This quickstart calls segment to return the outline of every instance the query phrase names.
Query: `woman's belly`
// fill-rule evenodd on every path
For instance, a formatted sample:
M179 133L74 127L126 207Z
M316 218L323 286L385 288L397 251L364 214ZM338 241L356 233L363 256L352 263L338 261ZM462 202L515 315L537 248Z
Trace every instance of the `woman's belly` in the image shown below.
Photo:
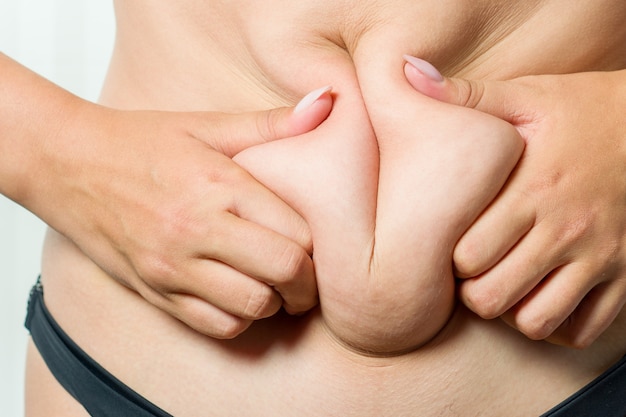
M557 404L598 375L621 355L624 342L615 337L623 328L623 320L587 351L577 351L527 339L498 320L483 321L458 305L442 332L419 349L407 354L390 357L372 357L347 349L327 327L318 309L300 318L283 314L258 322L237 339L222 341L204 337L147 303L133 292L117 284L86 260L79 251L52 231L47 238L44 262L44 283L46 303L64 329L91 357L137 392L175 416L219 415L224 416L254 415L351 416L394 416L503 415L520 416L537 415ZM49 401L71 401L69 394L67 398L55 397Z
M412 53L431 59L448 72L501 77L533 72L571 71L624 66L612 53L569 54L556 64L540 52L535 58L527 54L539 40L525 37L532 19L542 22L543 1L533 9L488 7L491 2L478 2L464 10L434 2L396 2L403 8L386 7L383 11L371 2L357 2L351 19L342 19L348 4L275 3L256 10L240 5L198 13L218 6L188 1L193 20L167 10L169 3L143 10L137 2L120 3L118 44L102 100L113 107L212 110L250 110L291 103L307 91L325 84L333 84L337 102L330 119L312 135L240 154L236 159L305 215L312 226L322 307L303 317L277 316L257 323L241 337L221 342L197 334L109 278L69 242L52 231L46 241L42 271L48 307L68 334L102 365L134 389L174 415L353 415L357 416L472 415L532 415L545 411L592 379L625 352L626 340L613 337L625 328L618 322L600 341L586 351L574 351L526 339L498 321L481 321L454 302L450 255L454 243L499 186L493 175L505 178L515 154L515 138L508 139L512 147L502 148L510 158L500 162L498 151L488 160L496 164L472 177L477 184L490 184L476 206L466 211L467 200L450 198L450 188L458 185L456 167L485 166L485 146L460 148L441 127L476 122L476 133L502 125L492 119L416 99L402 78L402 53ZM433 328L424 317L425 301L412 306L420 321L404 323L400 330L416 326L419 340L411 341L411 352L391 357L372 357L359 351L373 348L344 340L370 333L373 317L356 336L340 331L360 311L367 319L364 303L345 304L345 292L369 279L374 237L378 237L379 259L388 263L377 278L392 280L388 293L409 283L414 293L426 287L443 296L425 310L437 317ZM410 182L400 175L442 154L447 157L425 170L438 177L434 188L426 188L415 171ZM423 273L405 275L417 265L400 261L412 238L427 243L414 257ZM301 161L297 177L292 166L283 165L276 173L258 164L266 158ZM423 213L420 234L401 234L419 213ZM417 130L420 145L435 137L433 146L405 151ZM409 158L398 165L392 162L411 152L417 160L420 152L429 156L417 164ZM518 42L516 60L498 39ZM162 39L163 15L174 30ZM560 36L548 49L571 47ZM282 169L287 169L295 183L283 180ZM393 322L416 316L403 311ZM395 193L421 187L419 193ZM327 156L345 155L335 162ZM400 350L382 346L381 352ZM483 14L492 9L492 21ZM476 28L476 16L484 16Z

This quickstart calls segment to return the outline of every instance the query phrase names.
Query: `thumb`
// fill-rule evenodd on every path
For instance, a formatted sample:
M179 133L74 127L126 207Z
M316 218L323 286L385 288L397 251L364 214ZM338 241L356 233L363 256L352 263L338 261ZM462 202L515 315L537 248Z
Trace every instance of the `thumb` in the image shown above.
M303 134L315 128L327 118L333 105L330 86L326 86L313 91L308 94L294 107L286 107L256 112L250 112L238 114L212 113L210 119L202 121L202 127L196 136L218 151L230 157L250 147L275 140L296 136Z
M444 102L478 110L490 114L513 124L520 122L521 114L519 110L527 106L520 98L521 93L517 84L504 81L478 81L443 77L435 67L427 61L411 56L405 55L404 58L406 62L404 68L405 75L410 84L418 91L427 96Z

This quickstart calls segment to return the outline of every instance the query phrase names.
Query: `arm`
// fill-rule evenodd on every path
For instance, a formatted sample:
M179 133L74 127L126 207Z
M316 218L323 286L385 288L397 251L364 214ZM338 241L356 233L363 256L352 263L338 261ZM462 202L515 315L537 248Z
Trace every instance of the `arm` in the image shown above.
M472 309L485 318L500 317L530 337L581 348L590 345L609 325L626 303L626 123L624 117L626 106L626 71L530 77L504 82L480 82L449 79L433 80L407 66L407 78L416 89L434 98L475 108L502 118L514 124L527 143L525 155L502 192L460 240L454 252L455 265L459 275L465 278L460 287L461 299Z
M142 294L146 299L205 334L217 337L232 337L245 329L252 320L273 315L283 304L290 313L306 311L317 303L316 287L310 255L311 244L309 228L299 215L228 158L248 146L306 132L321 122L330 110L331 100L327 90L315 92L295 113L291 108L246 114L139 112L117 111L84 101L31 72L4 55L0 56L0 192L25 207L72 241L103 269L121 282ZM242 241L255 243L242 246Z

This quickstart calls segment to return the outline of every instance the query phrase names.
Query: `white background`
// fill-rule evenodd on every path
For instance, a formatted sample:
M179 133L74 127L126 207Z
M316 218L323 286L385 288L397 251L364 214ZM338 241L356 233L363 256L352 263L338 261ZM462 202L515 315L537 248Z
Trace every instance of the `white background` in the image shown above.
M0 51L61 86L82 97L93 101L97 100L99 92L106 70L114 38L114 23L112 0L0 0ZM23 416L23 388L24 356L27 333L23 326L28 293L39 272L41 246L46 226L26 210L0 195L0 417Z

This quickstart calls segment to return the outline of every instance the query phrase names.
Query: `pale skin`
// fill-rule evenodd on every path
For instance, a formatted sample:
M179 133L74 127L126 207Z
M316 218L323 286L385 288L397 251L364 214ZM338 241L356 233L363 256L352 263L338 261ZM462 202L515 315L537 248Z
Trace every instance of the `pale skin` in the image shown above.
M443 101L477 109L501 118L515 126L527 144L522 160L498 197L463 236L455 248L454 259L457 275L465 279L460 286L460 297L468 307L484 318L502 316L504 320L532 339L542 339L579 348L588 347L610 324L626 303L626 140L626 71L586 73L572 75L527 77L505 82L486 82L457 79L434 80L408 64L405 72L409 81L418 91Z
M86 102L50 83L3 55L0 59L2 101L0 105L4 122L0 126L0 192L36 214L56 230L70 238L92 259L113 277L141 294L148 300L202 333L216 337L233 337L248 327L253 320L273 315L282 306L291 313L305 312L317 304L317 291L311 258L312 244L308 225L297 213L228 158L249 146L306 132L324 120L333 105L327 92L299 112L286 108L247 114L118 111ZM239 244L241 238L255 243L254 248Z
M88 354L136 391L176 416L215 415L384 416L499 415L538 415L581 388L622 356L626 345L623 314L586 350L573 350L525 337L499 320L483 320L454 300L452 260L455 244L504 183L521 149L519 131L495 117L418 95L404 79L402 53L429 58L447 74L477 78L510 78L534 72L573 72L597 68L614 69L625 64L615 45L623 45L623 1L579 2L544 1L497 2L389 1L331 1L205 2L118 1L118 42L101 101L110 107L244 111L292 105L308 91L323 85L333 85L334 110L320 128L299 137L252 147L234 156L309 221L319 279L320 307L301 317L278 314L257 322L237 338L226 340L204 337L113 280L63 236L50 232L44 252L43 273L46 303L59 323ZM31 345L29 352L27 402L30 415L48 417L53 409L63 416L84 416L84 410L58 386ZM485 201L471 200L472 188L486 176L494 188L483 190ZM608 35L578 39L580 21ZM420 167L430 174L431 182L418 175ZM396 166L385 156L394 155L399 161ZM415 175L403 176L400 166ZM422 194L406 191L418 186ZM405 245L394 245L396 235Z
M181 218L188 218L180 212L188 210L180 199L169 198L161 198L170 202L178 200L179 207L169 207L161 202L154 202L154 207L159 207L154 215L162 218L149 221L151 215L137 211L131 204L116 213L117 204L109 202L106 210L101 209L105 206L98 201L78 216L84 217L82 231L73 223L66 228L75 227L77 231L69 231L62 225L57 226L61 231L75 237L74 240L116 278L140 292L151 301L161 306L199 331L217 337L234 337L246 328L252 320L266 317L276 312L283 302L289 312L303 312L314 305L315 285L311 284L312 276L310 263L299 248L275 235L270 236L264 226L277 229L282 233L293 238L303 248L310 253L311 242L307 226L302 224L302 219L293 220L293 224L281 225L282 214L290 210L283 206L276 210L274 206L261 216L257 214L247 225L239 224L246 230L237 235L235 221L227 226L224 232L216 231L221 236L228 236L221 247L197 249L207 244L199 242L204 238L197 237L196 250L207 252L213 250L220 253L204 254L212 259L220 259L235 254L226 261L230 268L216 262L210 266L192 267L183 259L193 259L195 255L172 254L171 248L177 246L179 241L186 240L183 236L202 233L196 226L200 221L192 221L188 224L179 225L181 229L177 230L177 225ZM465 248L473 242L463 239L455 257L458 272L462 277L475 276L485 271L485 265L475 266L485 261ZM474 310L486 318L494 317L509 309L513 301L519 301L519 294L510 294L504 301L499 297L487 296L483 294L483 298L471 303ZM225 135L208 142L226 156L232 156L240 149L256 142L233 143L223 138L233 133L222 130L213 136ZM554 319L537 329L531 325L521 326L524 333L533 338L546 338L554 329L556 319L562 321L567 307L563 306ZM269 248L263 253L243 253L235 242L239 237L247 240L246 233L253 235L252 240L268 241L273 240L273 244L259 246ZM570 341L576 346L586 346L597 337L599 331L609 323L611 314L605 313L593 321L602 321L603 325L595 326L595 331L580 331L579 341ZM217 271L226 283L241 281L241 285L227 285L210 283L199 277L208 270ZM59 208L49 209L50 213L43 213L44 203L41 209L17 194L14 200L30 206L46 218L51 218ZM81 242L81 237L86 235L85 230L96 227L102 229L102 240ZM122 174L123 168L102 167L106 174L97 174L102 178L115 177L111 172L120 171L120 178L135 178L128 172ZM514 233L523 233L528 226L530 215L514 224ZM121 218L129 226L124 238L113 222ZM492 256L496 257L513 244L508 241L494 244L499 251ZM151 223L158 225L173 225L169 231L155 230L148 232ZM282 136L283 132L261 132L261 140L270 140L266 136ZM280 282L300 282L304 284L292 284L297 289L281 288ZM113 154L117 156L120 149L109 151L103 149L96 151L100 155ZM23 168L30 166L17 158L12 161ZM68 101L68 105L62 104L59 108L82 107ZM611 309L614 316L618 310L616 297ZM306 126L285 134L298 133L310 128ZM503 233L497 237L490 237L506 241L509 236ZM542 271L538 271L530 280L536 283ZM126 184L129 189L124 192L127 196L137 192ZM261 227L253 231L250 226L255 223L263 223ZM251 199L244 204L255 207L258 202ZM261 193L240 191L242 195L261 195ZM526 322L539 323L535 316L527 318ZM530 260L534 256L531 248L525 252ZM284 257L288 262L273 262L277 257ZM129 198L144 201L150 201L145 196ZM228 199L222 189L214 193ZM142 241L131 242L138 235L143 235ZM190 216L198 218L203 209L197 209L197 213ZM504 306L489 306L497 300ZM297 215L292 212L286 219L295 219ZM495 259L488 259L488 267L493 266ZM132 155L138 154L129 148L125 151ZM203 210L220 211L217 207L207 208ZM58 123L49 123L45 128L49 129ZM271 201L266 192L263 202ZM302 300L291 300L291 292L295 292L294 297ZM581 271L580 275L590 277L589 273ZM479 233L477 242L486 236ZM140 184L135 184L136 189L145 188ZM145 233L151 234L154 238L145 238ZM93 124L106 124L101 119ZM296 252L292 257L284 255L285 251L290 254ZM23 194L28 187L20 186ZM259 285L253 281L260 281L267 285ZM39 167L39 171L45 172L46 167ZM486 252L479 246L475 251ZM111 220L104 226L106 216ZM16 194L11 190L7 190L6 194ZM209 262L194 262L194 264L205 264ZM542 245L532 245L535 250ZM4 155L12 155L10 149ZM201 301L210 301L208 306ZM274 126L269 126L267 130L273 130ZM212 219L220 218L216 213ZM44 206L50 206L51 199ZM145 202L145 208L152 207ZM22 182L11 181L14 185ZM79 161L81 156L73 156ZM67 201L56 196L59 201ZM278 213L274 218L270 213ZM195 244L188 243L190 249ZM202 288L212 288L208 292ZM127 123L129 129L133 122ZM513 288L506 290L511 293ZM242 130L248 128L242 125ZM571 343L565 340L561 343Z
M495 195L515 165L523 148L523 141L510 126L498 119L467 109L445 105L413 93L399 72L371 91L370 99L382 91L393 96L396 105L392 107L372 107L367 114L349 85L338 91L333 113L323 125L301 138L254 147L236 155L235 160L300 212L311 226L315 247L314 255L322 313L331 331L347 346L368 354L397 354L416 349L434 337L450 318L454 302L454 281L450 262L453 245ZM350 123L336 117L349 112L351 116ZM369 129L368 116L373 124L376 133L375 137Z

